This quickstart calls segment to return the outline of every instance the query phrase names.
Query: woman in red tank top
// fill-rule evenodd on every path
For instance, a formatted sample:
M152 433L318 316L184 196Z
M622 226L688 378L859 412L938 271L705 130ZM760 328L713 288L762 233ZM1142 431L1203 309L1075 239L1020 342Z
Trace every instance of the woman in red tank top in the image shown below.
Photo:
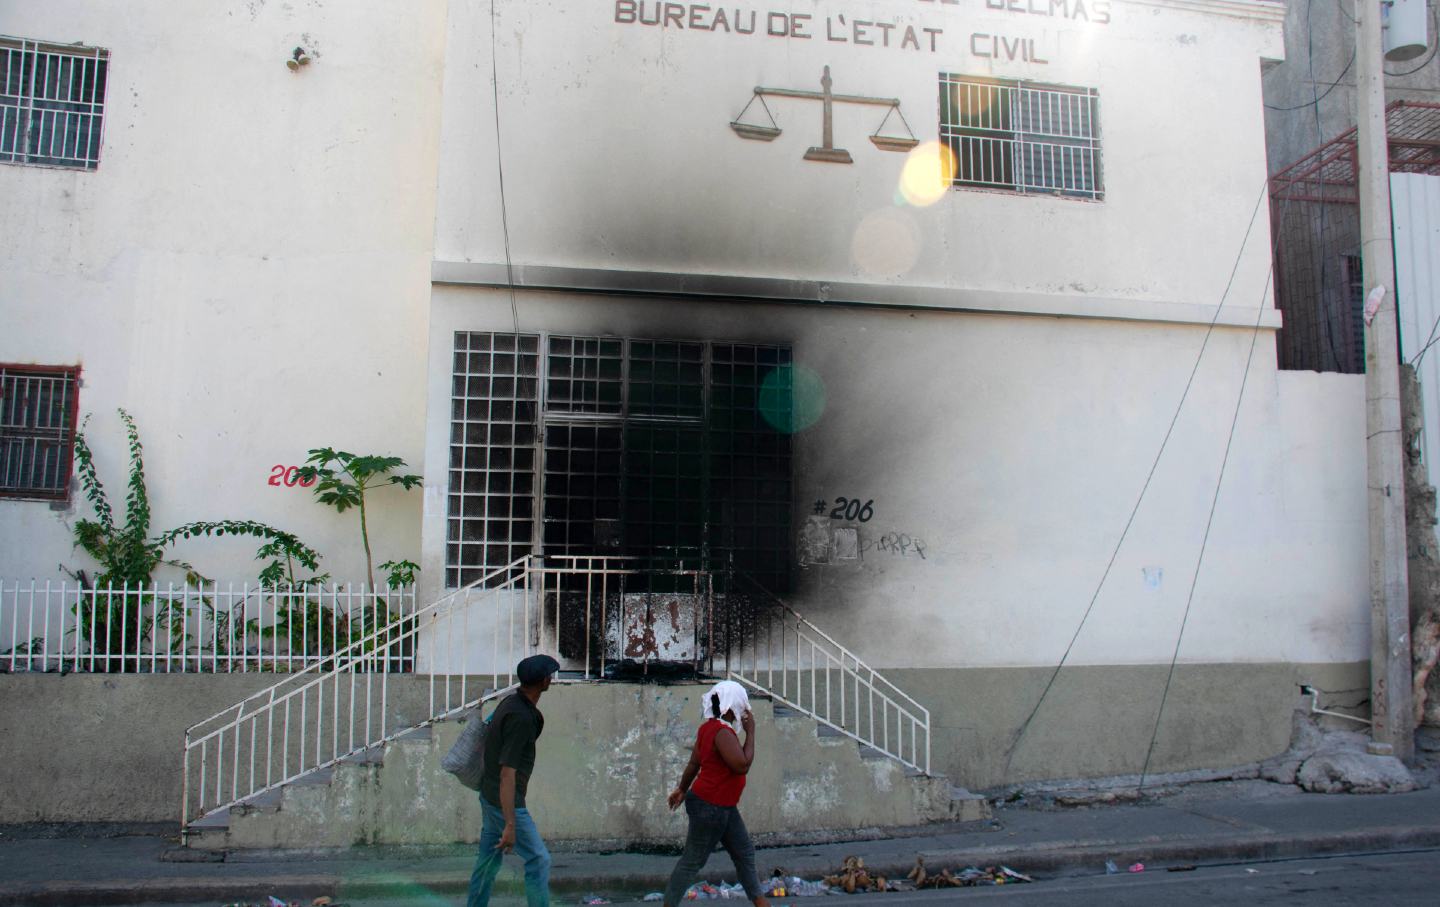
M755 725L744 688L732 681L722 681L706 693L709 716L700 726L692 753L679 783L667 798L672 811L684 803L689 821L685 848L664 893L664 907L677 907L718 843L723 845L732 858L741 884L756 907L770 907L757 878L753 845L737 808L755 752ZM742 744L730 723L736 720L736 711L746 738Z

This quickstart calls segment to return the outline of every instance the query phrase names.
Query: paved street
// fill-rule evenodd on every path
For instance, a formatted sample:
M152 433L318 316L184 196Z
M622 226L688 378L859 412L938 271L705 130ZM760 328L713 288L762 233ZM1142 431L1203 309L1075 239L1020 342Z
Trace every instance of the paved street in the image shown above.
M992 903L1003 900L1020 904L1058 907L1103 904L1107 907L1148 907L1159 904L1181 907L1233 903L1256 905L1369 904L1402 905L1434 905L1440 901L1440 851L1431 849L1398 853L1207 866L1186 872L1152 871L1114 875L1072 874L1027 885L849 896L842 903L849 905L885 904L894 907L913 907L958 902ZM409 898L342 900L343 907L451 907L465 903L461 895L444 895L418 890ZM495 907L520 907L523 897L494 898ZM635 893L606 893L618 905ZM578 904L579 897L558 896L556 905ZM780 898L774 904L811 903L811 899ZM202 901L180 907L220 907L216 901ZM147 904L130 907L161 907ZM831 902L828 897L813 902Z
M778 866L810 880L834 871L848 855L862 856L871 869L898 879L922 856L930 870L1006 864L1039 880L1035 884L846 898L861 904L877 900L894 905L1004 897L1040 904L1211 904L1225 900L1271 904L1347 903L1440 904L1440 786L1405 794L1366 796L1307 794L1289 786L1250 781L1197 785L1156 800L1091 808L1020 807L999 809L993 821L894 830L888 838L761 847L756 856L763 874ZM169 903L202 907L265 902L267 894L307 906L318 894L355 907L459 905L474 859L472 846L281 853L233 853L221 862L182 860L173 836L153 833L103 837L47 834L13 828L0 839L0 907L83 907ZM674 865L674 854L561 850L555 853L551 881L556 905L575 905L585 893L598 893L618 903L659 889ZM498 907L520 906L518 860L511 858L502 872ZM1100 875L1107 859L1123 867L1140 860L1150 868L1144 874ZM705 874L711 881L734 880L728 859L716 857ZM813 899L783 898L776 903L805 905ZM1192 872L1166 872L1184 864L1202 866Z

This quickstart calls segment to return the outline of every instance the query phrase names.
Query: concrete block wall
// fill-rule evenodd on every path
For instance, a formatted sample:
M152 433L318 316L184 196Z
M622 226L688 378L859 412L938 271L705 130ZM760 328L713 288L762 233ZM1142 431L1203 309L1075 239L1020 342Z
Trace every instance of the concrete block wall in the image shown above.
M699 700L704 684L646 685L608 683L557 685L539 703L547 719L527 802L547 840L623 844L679 841L685 833L684 813L668 811L664 799L681 774L699 723ZM204 848L293 848L377 844L432 844L477 841L480 827L479 800L439 767L440 758L460 734L461 724L453 721L385 746L381 760L337 766L329 782L289 787L279 799L253 810L234 809L227 833L200 835L194 845ZM982 819L983 800L953 800L948 778L914 776L889 758L866 756L850 738L820 735L813 719L792 713L778 715L770 701L751 700L757 720L757 758L740 805L749 830L758 834L911 825L954 818Z
M0 675L0 824L35 822L174 822L179 828L183 739L186 727L276 682L275 674L258 672L214 675L86 675L30 674Z

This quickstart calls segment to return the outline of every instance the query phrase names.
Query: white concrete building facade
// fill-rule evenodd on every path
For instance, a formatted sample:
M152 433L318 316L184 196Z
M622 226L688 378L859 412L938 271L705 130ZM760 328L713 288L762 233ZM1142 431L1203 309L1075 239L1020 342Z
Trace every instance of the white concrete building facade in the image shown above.
M108 50L104 138L95 170L0 165L7 228L0 232L0 363L82 367L79 408L118 440L100 455L119 485L118 404L137 415L161 521L246 516L294 529L325 552L336 575L358 574L353 527L267 476L320 444L401 455L425 475L424 496L395 493L380 513L382 548L420 561L423 600L522 554L622 553L746 569L928 706L935 722L934 767L975 788L1026 778L1181 769L1246 762L1284 750L1298 682L1338 690L1365 686L1368 650L1362 385L1357 376L1281 373L1275 368L1260 63L1281 56L1283 6L1260 0L804 0L776 4L443 2L363 5L247 3L176 12L169 4L58 3L0 13L0 34ZM35 501L0 500L0 575L47 575L71 554L67 512ZM247 570L248 550L209 546L179 552L216 572ZM290 71L295 47L313 62Z

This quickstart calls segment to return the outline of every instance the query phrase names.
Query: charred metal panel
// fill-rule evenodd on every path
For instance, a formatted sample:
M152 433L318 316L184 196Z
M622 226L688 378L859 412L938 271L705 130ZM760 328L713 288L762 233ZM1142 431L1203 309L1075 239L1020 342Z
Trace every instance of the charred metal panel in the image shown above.
M614 660L629 659L640 661L698 661L705 656L705 648L701 633L705 624L707 601L705 597L686 593L631 593L618 597L618 608L610 613L610 625L607 629L607 657Z

